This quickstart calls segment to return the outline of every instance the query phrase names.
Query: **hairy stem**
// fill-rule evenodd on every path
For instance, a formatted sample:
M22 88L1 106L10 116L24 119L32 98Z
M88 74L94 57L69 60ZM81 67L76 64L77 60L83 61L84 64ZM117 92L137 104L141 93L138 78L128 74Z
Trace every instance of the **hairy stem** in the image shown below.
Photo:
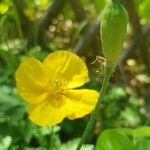
M94 110L91 115L90 119L86 127L80 142L78 145L76 150L80 150L81 147L88 137L95 124L97 114L98 114L100 107L101 101L104 97L106 90L108 86L110 77L112 72L112 67L110 67L110 66L106 64L105 70L104 77L101 90L100 91L100 95L98 99L97 103Z

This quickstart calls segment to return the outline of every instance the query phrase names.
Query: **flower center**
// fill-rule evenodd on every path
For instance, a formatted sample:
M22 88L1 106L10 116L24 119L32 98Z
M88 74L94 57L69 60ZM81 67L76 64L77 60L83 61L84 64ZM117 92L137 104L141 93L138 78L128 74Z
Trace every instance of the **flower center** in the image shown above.
M62 106L64 102L63 97L64 93L66 89L66 84L67 84L66 80L60 75L58 74L51 80L50 80L47 86L48 98L52 106L57 107Z

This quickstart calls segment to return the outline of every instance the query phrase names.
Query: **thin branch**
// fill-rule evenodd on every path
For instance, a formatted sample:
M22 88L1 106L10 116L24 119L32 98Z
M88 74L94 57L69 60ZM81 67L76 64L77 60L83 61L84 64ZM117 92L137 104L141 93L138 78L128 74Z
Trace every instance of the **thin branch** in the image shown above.
M141 31L141 26L139 17L136 9L135 4L133 0L122 0L122 2L125 7L127 11L129 16L129 20L130 22L134 33Z
M46 12L44 16L38 21L39 23L39 28L43 30L46 30L49 26L50 25L53 18L54 18L59 14L63 7L66 1L67 0L54 0L51 6L50 5ZM43 34L42 32L41 34Z
M145 43L150 36L150 26L146 26L148 27L143 27L143 30L141 32L137 32L134 39L132 39L131 44L125 49L123 54L120 60L119 61L118 66L120 70L122 78L123 78L123 80L126 85L129 83L127 83L127 79L123 66L125 65L123 65L126 60L130 57L133 56L133 55L138 48L140 48L142 51L142 55L145 55L141 57L143 57L143 61L148 69L147 70L149 73L150 71L149 72L150 64L150 60L149 62L150 54L145 48L143 51L143 43Z
M135 51L136 49L140 47L145 40L150 36L150 26L146 26L148 27L143 27L143 30L142 31L137 33L135 36L135 37L132 42L130 46L125 51L120 60L120 62L124 62L129 56L133 56L132 55Z
M52 19L56 17L60 12L62 9L64 5L67 0L53 0L53 1L52 5L49 6L46 12L35 24L32 29L33 29L33 31L31 30L31 37L29 39L29 45L34 45L38 43L40 43L40 45L43 41L44 34L46 30L47 30L49 26L52 22ZM35 33L32 33L34 31L35 29Z
M85 50L86 52L88 48L89 50L89 46L90 47L93 40L94 39L98 38L97 37L97 33L99 33L100 19L100 17L97 17L95 21L89 25L87 30L84 34L78 41L77 43L72 49L73 52L82 54Z
M76 17L76 18L79 22L83 21L86 17L86 12L83 7L80 1L81 0L69 0L69 1L71 5L73 10L74 10Z
M28 18L23 12L25 5L25 1L23 0L22 1L18 0L13 0L15 6L19 16L21 17L19 17L20 19L21 25L25 36L27 36L29 32L29 28L27 27L30 27L32 23L31 22Z

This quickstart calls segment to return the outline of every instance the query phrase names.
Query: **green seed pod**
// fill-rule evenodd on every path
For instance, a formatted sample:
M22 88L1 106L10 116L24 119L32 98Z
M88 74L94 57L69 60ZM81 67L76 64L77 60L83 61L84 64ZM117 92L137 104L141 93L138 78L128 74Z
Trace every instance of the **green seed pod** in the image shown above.
M113 0L109 2L108 2L105 7L102 13L101 24L100 30L101 34L101 38L103 51L104 56L106 60L109 64L115 65L118 60L120 56L122 51L123 43L125 39L127 31L127 13L125 9L118 0Z

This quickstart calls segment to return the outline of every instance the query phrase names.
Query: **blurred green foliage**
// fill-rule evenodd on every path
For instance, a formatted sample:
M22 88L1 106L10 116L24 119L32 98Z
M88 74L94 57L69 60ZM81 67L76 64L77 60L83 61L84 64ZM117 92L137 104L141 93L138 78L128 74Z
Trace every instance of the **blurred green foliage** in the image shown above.
M80 0L81 4L87 15L81 22L76 21L75 13L69 3L64 6L61 12L53 20L46 33L47 41L44 48L40 45L27 45L30 35L31 23L35 23L42 16L43 16L48 7L52 5L54 1L50 0L25 0L21 1L13 0L1 0L0 3L0 150L67 150L75 150L84 129L89 119L89 116L73 121L64 120L60 125L53 127L39 127L35 125L29 120L26 112L27 106L17 93L15 86L15 72L22 59L29 56L34 56L42 60L49 53L59 49L68 49L80 40L83 35L82 33L87 32L87 28L93 21L101 12L106 2L105 0ZM126 150L130 150L132 146L133 140L132 131L137 136L134 145L136 150L150 150L149 138L142 135L146 133L149 137L149 129L141 129L136 127L150 125L150 112L149 89L150 79L149 74L145 65L141 59L141 54L137 57L133 57L125 62L124 67L126 72L125 77L125 84L117 71L115 72L105 98L102 102L101 108L95 130L89 138L88 144L83 145L82 150L93 150L96 142L96 138L99 136L97 143L102 149L111 150L104 146L112 143L112 150L118 148L121 150L119 144ZM97 79L100 75L95 72L99 69L95 65L91 65L92 62L99 53L94 52L95 44L90 50L80 54L85 60L90 70L91 81L83 86L87 88L99 90L101 85ZM150 24L150 0L134 0L134 1L142 26ZM103 130L110 128L125 128L123 127L130 128L128 130L107 130L103 132ZM127 38L131 39L130 32ZM99 146L97 146L96 150L99 150ZM118 79L114 79L116 75ZM134 131L132 128L137 128Z
M150 1L148 0L135 0L135 1L138 11L143 23L145 22L150 23L150 12L149 14L150 10Z

